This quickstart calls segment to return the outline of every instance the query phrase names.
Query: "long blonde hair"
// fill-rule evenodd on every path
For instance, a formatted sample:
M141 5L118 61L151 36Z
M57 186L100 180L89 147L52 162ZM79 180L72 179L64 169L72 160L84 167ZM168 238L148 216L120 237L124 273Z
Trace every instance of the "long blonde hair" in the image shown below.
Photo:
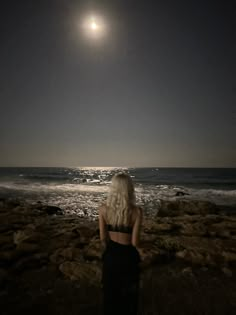
M132 209L135 204L135 195L134 186L131 178L128 174L124 173L118 173L112 177L112 181L111 184L106 203L106 214L107 222L112 225L129 225L130 223L132 213Z

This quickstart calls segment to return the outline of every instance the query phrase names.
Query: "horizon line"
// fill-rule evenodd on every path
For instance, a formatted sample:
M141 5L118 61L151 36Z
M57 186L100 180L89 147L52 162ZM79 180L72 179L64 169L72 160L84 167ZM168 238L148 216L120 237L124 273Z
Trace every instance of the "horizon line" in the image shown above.
M92 165L80 166L40 166L36 165L32 166L1 166L0 164L0 168L88 168L107 169L114 169L118 168L122 169L139 168L183 168L236 168L236 166L96 166Z

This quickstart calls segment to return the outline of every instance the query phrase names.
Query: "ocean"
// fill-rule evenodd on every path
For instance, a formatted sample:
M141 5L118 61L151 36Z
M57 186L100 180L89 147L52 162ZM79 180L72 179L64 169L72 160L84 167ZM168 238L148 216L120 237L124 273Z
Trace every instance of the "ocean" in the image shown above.
M47 204L57 206L63 209L66 214L76 214L80 216L86 216L93 218L97 218L97 208L106 198L112 176L118 172L126 172L131 176L135 186L136 198L137 204L143 207L146 213L154 213L161 199L175 200L179 198L210 201L220 206L229 206L236 210L236 168L160 168L156 167L140 168L104 167L75 167L71 168L67 167L19 167L4 168L0 168L0 198L6 197L34 202L40 201Z

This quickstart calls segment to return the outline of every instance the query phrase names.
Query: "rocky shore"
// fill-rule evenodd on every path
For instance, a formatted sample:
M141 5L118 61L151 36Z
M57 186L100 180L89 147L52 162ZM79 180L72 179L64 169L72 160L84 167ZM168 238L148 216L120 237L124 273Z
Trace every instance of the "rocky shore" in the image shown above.
M39 202L34 204L10 199L1 199L0 204L0 305L1 315L18 314L71 314L102 314L101 260L102 252L99 237L98 222L72 215L64 215L62 210L56 207L43 204ZM141 256L140 315L151 314L170 315L177 314L236 314L236 213L231 209L221 209L212 203L204 201L185 200L184 197L174 201L161 201L155 217L151 219L144 218L141 236L142 241L139 250Z

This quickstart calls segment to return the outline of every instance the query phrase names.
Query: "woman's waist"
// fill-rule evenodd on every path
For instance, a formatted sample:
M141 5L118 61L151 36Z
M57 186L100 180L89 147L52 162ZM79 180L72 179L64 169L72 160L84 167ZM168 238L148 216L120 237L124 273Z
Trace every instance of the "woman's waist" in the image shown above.
M116 263L120 264L124 261L126 265L128 260L131 263L136 262L137 264L140 260L140 256L138 251L136 247L131 244L122 244L112 240L109 240L109 241L103 254L103 260L105 256L108 260L112 260L114 264Z
M139 253L136 247L131 244L133 243L126 244L120 243L111 239L110 238L107 244L106 249L105 251L113 253L118 253L118 255L125 255L129 254L133 255L134 254L135 256L139 256Z
M109 240L110 240L121 245L128 246L132 246L132 239L131 235L117 232L108 232L109 236Z
M125 241L120 241L113 238L112 239L110 235L110 238L108 242L108 245L112 246L116 246L122 248L136 248L132 245L131 241L131 237L129 240Z

